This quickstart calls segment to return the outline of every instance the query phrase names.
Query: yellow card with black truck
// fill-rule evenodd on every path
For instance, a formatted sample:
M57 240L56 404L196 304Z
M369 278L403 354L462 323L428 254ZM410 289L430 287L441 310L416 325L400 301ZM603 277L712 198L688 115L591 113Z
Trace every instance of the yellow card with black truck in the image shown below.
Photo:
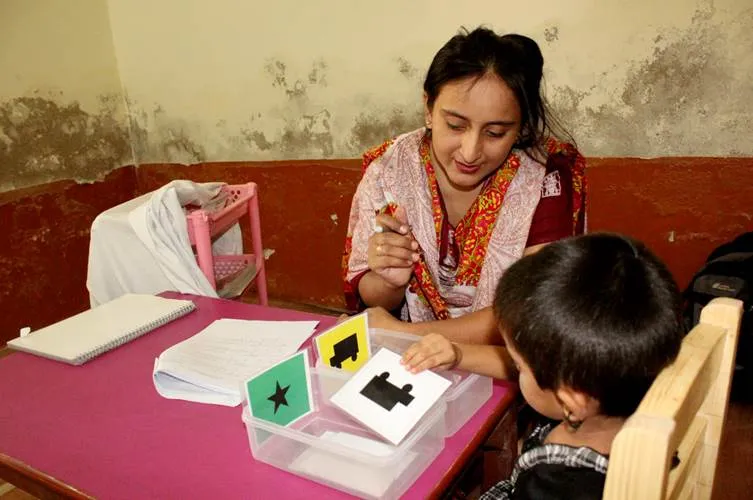
M341 322L319 335L315 337L315 344L319 360L326 366L354 373L371 357L368 333L368 318L367 313L361 313Z

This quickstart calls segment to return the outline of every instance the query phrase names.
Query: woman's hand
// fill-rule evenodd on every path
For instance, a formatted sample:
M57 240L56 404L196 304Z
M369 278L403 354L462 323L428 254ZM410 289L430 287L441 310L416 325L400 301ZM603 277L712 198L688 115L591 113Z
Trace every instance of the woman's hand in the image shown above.
M402 332L406 332L405 323L394 316L388 311L381 307L371 307L366 310L368 315L368 322L369 328L374 328Z
M428 369L447 370L456 367L462 358L462 352L459 347L440 334L430 333L414 344L404 353L401 362L411 373L417 373L423 370Z
M339 315L337 320L335 324L339 324L349 319L350 317L351 316L345 313L344 313Z
M394 217L384 214L377 215L376 224L382 228L382 232L376 232L369 238L367 261L369 268L382 278L388 285L394 288L401 288L406 286L412 277L414 263L419 260L418 243L413 239L408 226L405 210L399 206Z

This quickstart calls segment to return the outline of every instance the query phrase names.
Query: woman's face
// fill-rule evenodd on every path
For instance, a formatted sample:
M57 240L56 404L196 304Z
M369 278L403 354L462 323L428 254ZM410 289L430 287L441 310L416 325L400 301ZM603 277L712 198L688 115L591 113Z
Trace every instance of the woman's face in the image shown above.
M427 124L432 128L431 137L433 160L444 173L452 186L461 190L471 190L477 187L506 160L519 134L521 125L521 113L519 104L513 92L502 80L491 72L477 79L473 77L450 82L442 86L432 108L425 108Z

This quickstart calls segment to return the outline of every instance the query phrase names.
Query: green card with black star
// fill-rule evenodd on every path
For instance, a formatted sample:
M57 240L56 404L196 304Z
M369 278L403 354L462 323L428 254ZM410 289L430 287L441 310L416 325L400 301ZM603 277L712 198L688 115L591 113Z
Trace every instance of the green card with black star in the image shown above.
M308 357L308 350L303 350L261 372L245 382L246 394L250 411L253 417L283 426L287 426L313 411L313 404Z

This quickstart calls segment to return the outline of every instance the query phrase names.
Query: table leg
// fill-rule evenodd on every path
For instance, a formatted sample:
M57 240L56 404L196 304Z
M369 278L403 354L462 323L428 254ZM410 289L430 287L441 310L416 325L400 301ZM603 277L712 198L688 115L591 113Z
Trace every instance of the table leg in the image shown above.
M441 497L445 500L463 500L475 498L501 480L506 479L510 476L517 456L518 440L518 416L519 410L523 403L522 398L518 397L504 413L484 443L478 449L453 484Z
M522 401L519 397L504 414L482 448L483 460L483 472L481 484L482 492L486 491L498 482L509 477L512 471L518 452L518 414Z

